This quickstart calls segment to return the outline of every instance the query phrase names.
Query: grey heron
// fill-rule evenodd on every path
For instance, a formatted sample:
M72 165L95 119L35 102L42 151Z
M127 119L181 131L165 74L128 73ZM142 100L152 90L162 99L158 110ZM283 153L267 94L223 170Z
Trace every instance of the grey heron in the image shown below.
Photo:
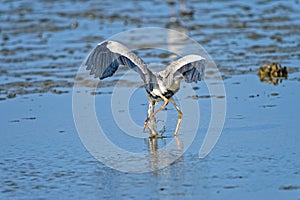
M107 40L97 45L90 53L82 65L86 70L90 70L90 75L94 75L95 78L99 78L101 80L111 76L115 73L119 66L127 66L137 72L140 76L144 83L149 103L148 115L144 123L144 128L146 128L149 121L151 119L161 110L165 108L170 101L173 104L178 113L178 119L174 134L176 137L182 118L182 112L175 102L173 96L179 89L181 80L184 80L189 83L200 81L205 69L206 60L202 57L198 55L188 55L170 63L166 68L166 69L159 72L152 72L147 66L143 60L121 43L114 41ZM155 104L163 100L163 104L159 108L155 110Z

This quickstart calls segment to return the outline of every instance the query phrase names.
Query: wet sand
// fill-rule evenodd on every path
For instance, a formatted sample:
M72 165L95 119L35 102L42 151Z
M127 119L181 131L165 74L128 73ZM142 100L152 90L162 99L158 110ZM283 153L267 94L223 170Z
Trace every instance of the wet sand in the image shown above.
M1 125L0 138L0 199L76 199L80 198L97 199L125 198L140 199L184 198L189 199L267 199L298 199L300 192L299 107L300 26L299 1L257 1L253 2L223 1L186 2L186 10L192 13L181 13L179 4L172 5L158 1L145 2L131 1L121 6L109 1L94 2L78 1L53 2L44 0L39 2L23 1L3 1L0 10L0 42L1 46L0 55L0 119ZM226 90L227 110L226 123L219 141L209 156L204 159L199 159L198 152L209 122L209 110L210 100L218 97L210 96L203 83L193 86L197 95L186 97L193 101L198 101L201 109L201 117L199 130L192 146L175 163L164 169L150 173L140 174L123 173L110 168L97 161L86 151L79 138L74 125L72 113L72 88L78 68L90 50L99 42L119 32L136 28L151 26L186 30L189 36L201 44L212 57L222 73ZM289 68L288 80L279 80L277 84L261 82L256 73L262 64L278 62ZM119 137L120 131L115 125L107 123L107 127L116 134L111 136L121 146L130 143L127 150L149 151L147 140ZM142 124L147 111L147 100L141 87L132 103L137 106L131 113L136 123ZM114 81L110 79L99 85L96 95L98 101L109 107ZM150 50L136 51L147 62L169 63L170 59L168 53ZM172 121L165 126L167 136L174 129ZM176 112L170 108L170 119L176 119ZM170 139L159 140L159 146L164 146ZM106 122L113 121L113 117L107 116ZM127 83L129 88L137 83ZM147 132L141 134L147 137Z

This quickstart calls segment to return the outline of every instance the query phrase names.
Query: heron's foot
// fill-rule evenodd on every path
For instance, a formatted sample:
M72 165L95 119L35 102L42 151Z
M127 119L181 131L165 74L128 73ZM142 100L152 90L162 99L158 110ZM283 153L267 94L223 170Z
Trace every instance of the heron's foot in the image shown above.
M179 124L177 124L174 134L174 136L178 136L177 135L179 128Z
M157 135L151 134L149 137L150 141L152 139L157 139L166 138L162 135Z
M177 129L174 133L175 138L178 134L178 130Z

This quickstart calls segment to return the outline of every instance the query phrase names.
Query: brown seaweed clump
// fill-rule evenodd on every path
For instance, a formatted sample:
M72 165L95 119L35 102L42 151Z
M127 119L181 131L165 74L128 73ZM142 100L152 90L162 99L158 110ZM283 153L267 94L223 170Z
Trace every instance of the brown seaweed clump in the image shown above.
M273 85L278 85L279 80L280 82L281 83L283 79L287 79L288 77L288 69L286 66L282 67L281 64L275 62L269 65L264 65L259 68L258 75L260 79L261 82L265 82L275 84Z

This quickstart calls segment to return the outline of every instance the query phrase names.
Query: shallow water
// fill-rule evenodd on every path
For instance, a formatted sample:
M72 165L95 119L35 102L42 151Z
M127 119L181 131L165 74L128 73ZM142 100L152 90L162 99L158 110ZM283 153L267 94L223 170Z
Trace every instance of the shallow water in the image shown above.
M180 7L178 3L174 6L158 1L131 1L121 5L107 1L96 2L76 1L65 1L57 2L45 1L3 1L0 10L1 53L0 82L0 120L1 124L0 141L0 199L77 199L81 198L96 199L126 198L137 199L145 198L150 199L181 198L196 199L267 199L300 199L300 167L299 102L300 30L299 1L204 1L200 2L192 1L186 3L187 11L194 10L193 16L180 15ZM89 154L81 142L74 125L72 113L72 88L75 76L79 66L93 46L116 33L134 28L150 26L165 27L183 30L192 38L200 43L212 57L222 73L226 90L227 112L225 125L218 143L208 157L199 160L198 152L209 122L209 111L211 98L203 82L194 85L197 96L186 98L199 103L201 116L196 138L188 150L173 164L161 170L140 174L119 172L106 166L95 159ZM126 137L113 122L113 116L98 115L113 134L109 138L130 151L152 152L147 139ZM256 72L262 63L279 62L289 68L289 78L276 85L260 82ZM140 88L136 92L130 103L132 118L137 124L142 125L146 115L147 103L144 90ZM108 111L114 83L113 78L101 84L96 97L97 105L106 105ZM136 52L147 62L164 64L170 61L169 56L160 51L148 49ZM166 135L172 135L177 113L168 105L168 120L165 127L158 126ZM173 138L166 138L158 141L160 147L165 146ZM141 129L140 135L145 138L149 135ZM101 114L101 106L96 109ZM174 17L178 20L175 24Z

